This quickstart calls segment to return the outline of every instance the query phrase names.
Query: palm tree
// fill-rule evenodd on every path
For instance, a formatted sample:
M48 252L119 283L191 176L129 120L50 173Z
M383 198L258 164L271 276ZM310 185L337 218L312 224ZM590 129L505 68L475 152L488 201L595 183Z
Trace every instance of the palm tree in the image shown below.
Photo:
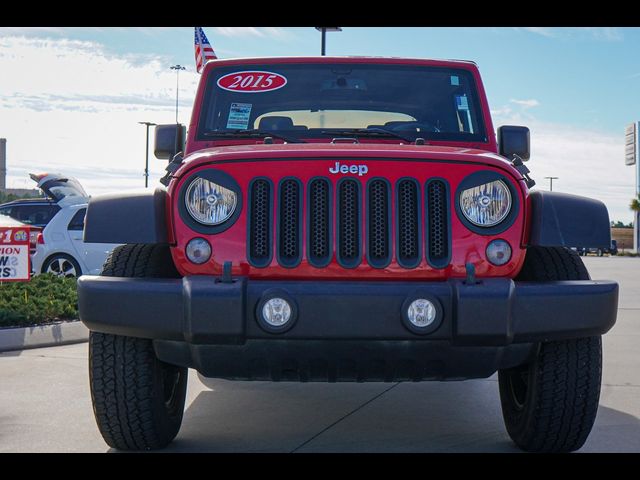
M629 206L631 210L632 210L635 212L640 212L640 195L638 195L636 199L635 197L631 202Z

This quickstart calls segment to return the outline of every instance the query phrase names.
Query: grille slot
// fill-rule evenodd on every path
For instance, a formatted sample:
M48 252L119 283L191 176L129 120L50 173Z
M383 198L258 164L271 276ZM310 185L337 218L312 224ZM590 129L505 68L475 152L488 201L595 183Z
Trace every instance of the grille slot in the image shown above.
M302 204L301 183L296 179L289 178L281 181L279 189L278 210L278 263L284 267L291 268L297 266L301 260L301 224Z
M398 183L396 188L397 192L396 200L397 204L397 247L396 252L398 264L406 268L415 268L420 264L421 258L420 213L419 188L418 183L412 179L402 179Z
M310 264L317 267L323 267L329 264L332 255L331 222L331 184L326 178L318 178L310 181L308 187L308 209L307 256Z
M446 183L442 180L437 179L429 181L426 188L427 218L428 225L427 230L427 259L432 266L436 268L443 268L449 263L450 241L449 229L448 196L448 188Z
M369 264L375 268L385 268L390 262L391 258L391 233L390 228L391 224L390 193L390 188L388 182L382 179L373 179L368 184L367 189L367 260Z
M349 268L357 267L361 260L361 212L360 185L356 180L347 179L339 182L338 187L337 224L337 245L336 249L338 262L344 267Z
M272 205L273 201L272 196L272 186L270 181L266 179L255 179L252 183L249 190L249 205L250 211L248 217L249 240L248 249L248 259L251 264L256 267L263 268L270 264L272 257Z

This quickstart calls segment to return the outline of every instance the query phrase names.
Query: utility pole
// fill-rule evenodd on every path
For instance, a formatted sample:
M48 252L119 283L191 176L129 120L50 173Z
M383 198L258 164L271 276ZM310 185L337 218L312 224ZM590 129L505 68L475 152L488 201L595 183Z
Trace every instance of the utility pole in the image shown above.
M341 27L315 27L316 29L317 30L321 32L321 55L324 56L326 55L326 33L329 32L338 32L342 31Z
M635 166L635 198L640 197L640 165L638 161L638 157L640 152L640 122L635 121L625 128L625 165ZM634 236L633 247L636 252L640 252L640 211L634 211L633 214L634 219L633 224Z
M554 179L558 179L560 177L556 177L551 176L543 178L548 179L550 180L550 191L553 191L553 181Z
M148 183L149 171L148 167L149 163L149 127L157 125L157 124L150 122L138 122L139 124L146 125L146 147L145 166L145 170L144 174L145 178L145 188L148 188Z
M186 70L186 68L178 64L170 67L172 70L176 70L176 76L177 74L176 81L176 124L178 124L178 104L179 74L180 70Z

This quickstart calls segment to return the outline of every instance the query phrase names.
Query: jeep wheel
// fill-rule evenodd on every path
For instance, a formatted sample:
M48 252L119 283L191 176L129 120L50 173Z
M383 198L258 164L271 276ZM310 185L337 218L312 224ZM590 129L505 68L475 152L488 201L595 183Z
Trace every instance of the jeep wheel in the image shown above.
M590 433L597 414L601 382L602 357L600 336L542 343L537 346L536 354L528 364L499 371L499 386L503 416L508 434L517 445L525 451L540 452L569 452L581 448ZM533 247L528 249L527 256L518 280L531 281L580 280L590 278L582 261L576 253L564 248L549 248Z
M603 251L602 249L598 249L597 251L597 255L598 257L602 257L603 255Z
M119 450L146 450L162 448L172 441L180 429L185 404L188 369L163 363L155 356L152 340L94 332L90 332L89 348L90 387L95 418L102 436L108 445ZM178 277L167 247L156 245L124 245L114 249L104 265L102 275L126 277Z

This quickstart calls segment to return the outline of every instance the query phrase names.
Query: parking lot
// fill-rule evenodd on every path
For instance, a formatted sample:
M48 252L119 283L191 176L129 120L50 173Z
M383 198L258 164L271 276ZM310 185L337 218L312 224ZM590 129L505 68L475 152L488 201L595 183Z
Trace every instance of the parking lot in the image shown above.
M457 382L338 384L250 383L200 379L195 371L190 371L187 405L181 432L166 451L249 452L518 452L503 427L496 375L488 379ZM93 416L88 385L87 343L73 345L0 353L0 452L109 452L98 431ZM617 324L604 338L603 384L598 415L592 432L581 452L640 452L640 258L604 257L586 257L585 261L593 279L614 279L621 286Z

